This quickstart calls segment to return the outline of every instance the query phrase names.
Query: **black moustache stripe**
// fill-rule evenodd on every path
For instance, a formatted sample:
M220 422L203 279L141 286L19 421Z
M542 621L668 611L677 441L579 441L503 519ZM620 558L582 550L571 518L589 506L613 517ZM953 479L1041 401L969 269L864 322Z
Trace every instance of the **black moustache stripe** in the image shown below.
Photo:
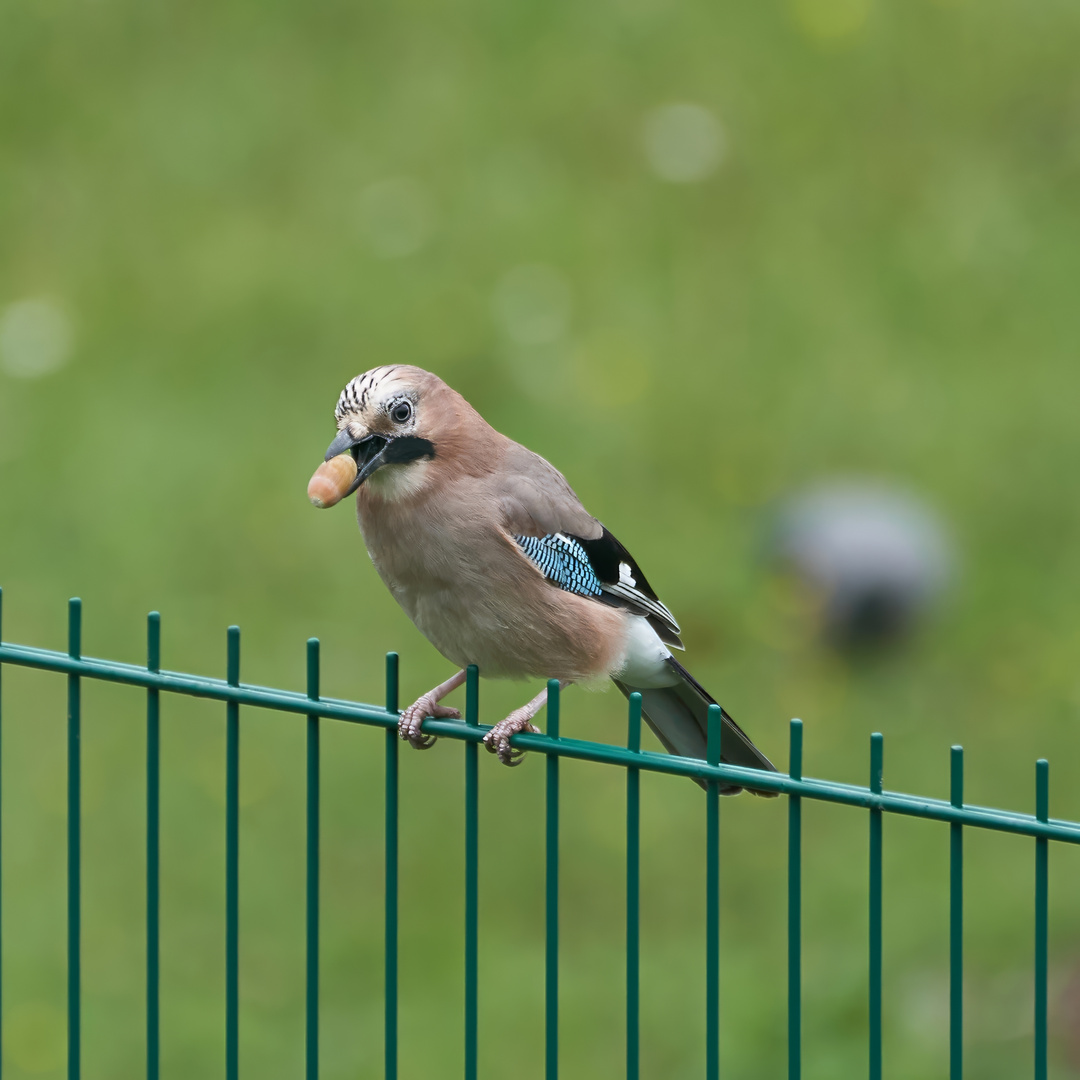
M381 456L383 464L405 463L425 458L434 458L436 454L434 444L426 439L413 436L401 436L391 440Z

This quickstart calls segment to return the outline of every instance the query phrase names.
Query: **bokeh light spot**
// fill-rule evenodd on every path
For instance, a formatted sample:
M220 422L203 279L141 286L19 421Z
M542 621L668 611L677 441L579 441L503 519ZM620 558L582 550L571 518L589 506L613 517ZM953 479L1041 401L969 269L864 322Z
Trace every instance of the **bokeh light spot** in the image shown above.
M73 341L72 329L69 318L57 303L47 298L24 298L7 306L0 315L0 368L9 375L21 378L36 378L50 374L62 368L70 357Z
M572 307L572 296L569 283L564 275L553 267L539 264L527 264L515 267L505 273L496 284L492 299L492 311L498 325L513 342L525 346L551 343L563 337L568 329Z
M797 26L811 39L824 43L839 42L852 37L861 31L865 25L869 14L871 0L791 0L791 11Z
M434 214L431 201L425 188L415 179L408 177L392 177L373 183L363 190L360 197L360 214L361 224L370 249L380 258L393 259L411 255L423 248L430 239L434 226Z
M700 182L715 172L726 154L726 138L720 122L710 110L698 104L690 103L676 103L656 108L646 115L643 127L642 139L647 160L654 173L663 180L674 183L689 183Z

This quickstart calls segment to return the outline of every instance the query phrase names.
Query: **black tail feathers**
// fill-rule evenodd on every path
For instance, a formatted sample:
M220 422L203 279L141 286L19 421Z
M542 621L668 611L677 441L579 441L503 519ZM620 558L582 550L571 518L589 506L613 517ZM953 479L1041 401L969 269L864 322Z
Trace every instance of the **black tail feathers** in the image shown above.
M716 702L678 661L669 656L666 661L678 676L678 681L671 686L648 689L635 687L613 680L626 697L635 692L642 694L642 715L668 752L676 755L704 759L707 751L707 729L708 707ZM739 725L722 709L721 761L727 764L776 772L775 766L759 751ZM721 794L734 795L744 790L738 785L727 785L720 788ZM770 797L777 793L756 791L752 793Z

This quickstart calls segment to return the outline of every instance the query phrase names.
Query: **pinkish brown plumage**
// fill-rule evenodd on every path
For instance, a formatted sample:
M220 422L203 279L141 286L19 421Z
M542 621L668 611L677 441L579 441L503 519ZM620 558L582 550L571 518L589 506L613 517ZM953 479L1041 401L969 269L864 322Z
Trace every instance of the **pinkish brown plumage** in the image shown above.
M413 622L446 658L463 670L404 710L398 729L417 748L435 741L421 732L424 716L458 716L438 702L464 680L464 668L474 663L485 677L557 679L564 684L610 676L624 692L641 691L647 720L670 752L704 757L704 714L711 699L674 659L668 646L681 648L678 627L624 547L585 509L561 473L544 459L496 431L461 396L433 374L412 366L388 366L367 371L346 385L334 413L339 431L326 456L351 453L358 468L348 490L355 490L359 526L377 572ZM517 759L509 741L517 731L538 730L530 723L545 701L545 691L490 731L484 741L508 764ZM725 713L725 760L758 768L773 768Z

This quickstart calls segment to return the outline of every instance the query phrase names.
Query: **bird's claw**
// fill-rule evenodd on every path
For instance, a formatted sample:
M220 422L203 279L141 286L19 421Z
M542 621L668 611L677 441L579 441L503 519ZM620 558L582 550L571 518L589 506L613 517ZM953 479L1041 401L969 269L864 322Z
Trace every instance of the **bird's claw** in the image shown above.
M513 714L494 726L484 737L484 745L489 752L496 754L502 764L511 767L520 765L526 751L511 746L510 741L512 736L523 731L540 734L541 730L526 719Z
M399 720L398 729L399 737L414 749L423 750L431 748L437 740L436 736L424 733L421 728L425 717L460 719L460 710L441 705L426 695L402 712Z

